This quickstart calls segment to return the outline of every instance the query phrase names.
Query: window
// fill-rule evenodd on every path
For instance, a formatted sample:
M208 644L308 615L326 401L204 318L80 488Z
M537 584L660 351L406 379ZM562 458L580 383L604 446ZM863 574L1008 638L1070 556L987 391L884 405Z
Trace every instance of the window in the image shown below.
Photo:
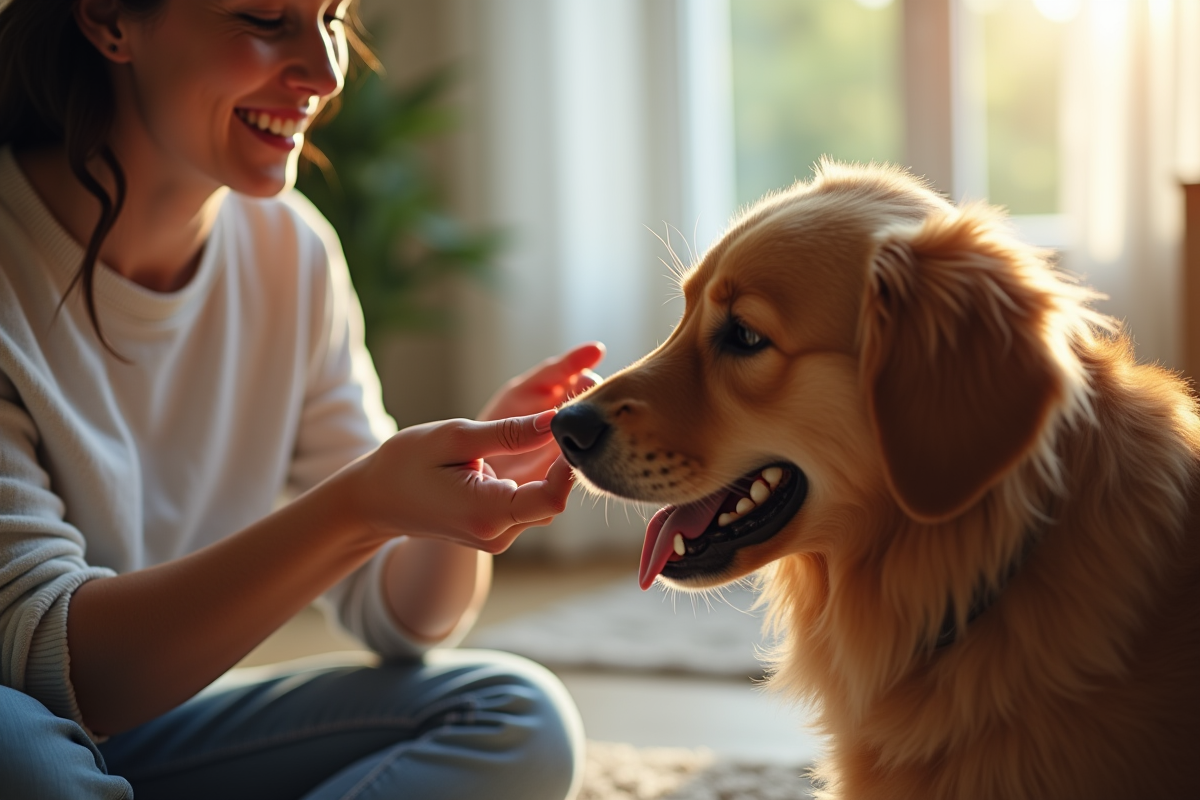
M884 161L912 166L956 198L982 198L1007 207L1025 236L1043 246L1065 245L1059 194L1060 169L1059 102L1066 21L1078 7L1078 0L864 0L733 0L730 5L738 203L749 203L767 191L810 176L813 165L822 154L849 161Z
M766 192L811 176L813 164L824 154L844 161L904 161L900 8L897 4L872 9L852 0L735 0L731 3L732 59L736 152L737 198L739 204L750 203Z
M1014 215L1054 215L1061 211L1059 192L1059 93L1062 81L1062 60L1066 27L1042 14L1030 0L976 0L967 9L972 14L982 50L985 124L984 157L986 161L987 196L991 202L1005 206Z

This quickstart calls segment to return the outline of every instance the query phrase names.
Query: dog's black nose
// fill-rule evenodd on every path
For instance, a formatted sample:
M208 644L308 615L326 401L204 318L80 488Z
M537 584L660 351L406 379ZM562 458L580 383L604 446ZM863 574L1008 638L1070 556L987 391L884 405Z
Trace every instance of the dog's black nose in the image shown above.
M551 429L562 451L572 465L580 466L590 458L600 452L610 427L599 409L588 403L576 403L560 410L551 423Z

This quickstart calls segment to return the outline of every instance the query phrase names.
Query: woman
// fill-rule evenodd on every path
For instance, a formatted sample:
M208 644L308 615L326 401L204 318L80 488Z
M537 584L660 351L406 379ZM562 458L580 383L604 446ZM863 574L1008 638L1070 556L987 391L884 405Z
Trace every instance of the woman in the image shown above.
M305 127L342 86L347 60L346 0L12 0L0 13L0 632L0 794L6 797L144 798L563 798L575 790L581 733L576 712L560 684L540 667L505 655L428 648L461 638L486 594L491 557L529 525L544 524L564 507L571 480L547 433L552 408L569 393L589 386L601 348L585 345L510 383L488 406L485 422L453 421L413 427L390 436L338 244L326 222L290 189ZM274 629L321 594L345 625L384 657L384 666L308 669L252 680L217 679ZM299 496L272 512L274 497L286 485Z

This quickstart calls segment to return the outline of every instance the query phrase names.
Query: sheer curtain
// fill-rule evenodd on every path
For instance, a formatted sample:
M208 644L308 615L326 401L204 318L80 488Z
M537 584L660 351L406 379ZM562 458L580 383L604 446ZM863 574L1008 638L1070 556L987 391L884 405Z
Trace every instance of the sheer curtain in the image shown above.
M457 389L465 414L482 403L500 381L576 343L599 338L610 348L601 372L606 375L638 359L666 338L682 311L661 238L669 240L685 261L722 230L734 208L733 150L729 65L728 0L457 0L455 22L471 93L464 105L472 116L463 162L469 164L463 189L476 219L510 232L497 292L467 289L465 326L456 357ZM641 541L645 523L621 503L598 501L577 491L567 512L547 530L526 533L516 546L573 558L604 549L631 549Z
M497 290L464 289L464 326L446 359L456 414L471 415L501 380L581 340L603 339L611 348L602 372L609 373L637 359L665 338L681 312L658 236L668 237L685 260L720 232L733 209L733 136L727 0L375 0L408 37L407 53L430 50L428 61L461 64L464 124L450 155L460 210L473 221L501 227L510 233ZM1080 9L1069 26L1061 109L1063 142L1062 211L1069 227L1063 265L1110 296L1103 308L1127 321L1142 358L1180 367L1182 180L1200 180L1200 0L1064 0ZM909 163L957 195L969 187L960 152L964 128L954 116L951 37L954 0L905 0L908 71L909 138L926 149L909 154ZM609 547L629 547L641 539L642 521L624 507L578 496L550 530L523 537L519 545L574 556ZM406 8L437 17L438 37L415 36L432 28Z
M1180 183L1200 180L1200 3L1195 0L1094 0L1084 3L1070 25L1062 101L1063 207L1070 229L1063 265L1109 296L1102 308L1126 321L1142 359L1180 368L1182 193Z

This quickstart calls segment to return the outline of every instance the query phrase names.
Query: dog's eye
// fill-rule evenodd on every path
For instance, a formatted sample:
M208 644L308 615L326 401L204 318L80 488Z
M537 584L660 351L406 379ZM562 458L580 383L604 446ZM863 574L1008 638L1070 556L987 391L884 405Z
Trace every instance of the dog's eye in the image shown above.
M756 352L767 346L770 342L756 331L750 328L735 318L731 318L726 325L720 342L724 348L739 354L748 354Z
M734 332L739 345L749 348L757 347L764 339L761 335L743 325L736 325Z

